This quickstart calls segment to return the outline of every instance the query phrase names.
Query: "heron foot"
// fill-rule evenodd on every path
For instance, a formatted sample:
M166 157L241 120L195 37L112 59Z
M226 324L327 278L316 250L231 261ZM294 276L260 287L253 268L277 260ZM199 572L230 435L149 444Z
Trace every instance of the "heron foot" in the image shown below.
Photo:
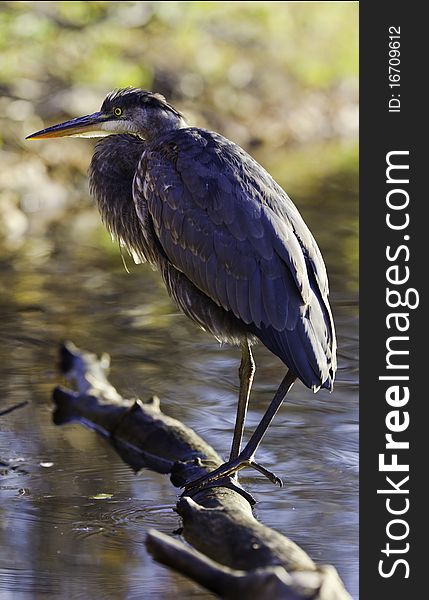
M185 489L181 495L181 497L188 496L192 497L200 491L218 487L227 488L236 492L245 498L251 506L255 506L256 501L252 495L240 485L235 475L223 477L213 481L209 481L197 486L188 487L189 483L184 486Z
M272 472L253 460L253 457L246 457L242 452L236 459L230 460L211 472L197 479L191 481L185 484L184 489L185 494L190 491L194 492L198 488L222 486L222 480L227 477L231 477L236 478L239 470L249 467L255 469L269 479L272 483L281 487L283 486L282 480Z

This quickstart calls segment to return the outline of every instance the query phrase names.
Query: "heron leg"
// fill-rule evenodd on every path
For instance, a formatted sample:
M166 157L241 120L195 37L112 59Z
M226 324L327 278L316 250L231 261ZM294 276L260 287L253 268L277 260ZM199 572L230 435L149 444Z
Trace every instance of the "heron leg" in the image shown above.
M214 482L226 476L232 476L241 469L248 467L252 467L263 474L274 483L282 486L281 480L273 473L260 465L254 461L254 456L262 440L265 433L281 405L285 397L293 385L296 379L296 375L289 370L283 379L276 393L263 417L245 447L236 458L229 461L213 471L202 477L190 482L185 485L185 493L189 490L199 487L203 487L208 483Z
M295 382L297 377L293 372L289 370L283 379L277 391L268 408L250 439L243 450L241 454L244 458L253 462L253 458L268 428L279 409L283 401Z
M239 371L240 386L239 395L233 440L230 455L230 460L236 459L239 454L243 435L245 422L251 389L255 371L255 364L248 339L241 344L242 356Z

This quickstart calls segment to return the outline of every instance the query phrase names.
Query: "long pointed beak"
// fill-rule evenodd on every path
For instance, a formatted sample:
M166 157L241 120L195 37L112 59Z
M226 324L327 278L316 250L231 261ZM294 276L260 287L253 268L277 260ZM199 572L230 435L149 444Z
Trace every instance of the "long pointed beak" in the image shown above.
M111 116L101 112L95 112L97 113L73 119L47 128L34 133L26 137L25 139L34 140L68 136L71 137L82 137L86 136L90 137L91 132L98 131L102 131L101 125L112 118Z

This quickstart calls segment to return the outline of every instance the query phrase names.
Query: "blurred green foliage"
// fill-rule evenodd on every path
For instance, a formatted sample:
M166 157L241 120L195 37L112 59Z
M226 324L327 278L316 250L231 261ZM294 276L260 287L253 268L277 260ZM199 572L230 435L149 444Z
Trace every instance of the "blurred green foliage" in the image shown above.
M127 516L137 489L116 468L104 470L105 489L73 455L76 448L95 451L98 441L76 429L58 434L49 428L54 356L58 340L70 338L90 350L114 352L117 382L132 396L158 392L187 424L199 426L224 411L235 381L228 373L236 352L215 354L189 321L176 315L158 274L125 259L133 275L126 275L116 244L112 244L89 197L86 174L95 141L79 139L25 141L26 135L54 123L98 110L105 95L114 88L134 85L162 93L186 115L190 124L218 131L247 149L289 193L315 235L327 263L340 342L340 383L328 409L305 401L291 404L299 438L306 422L315 441L323 414L333 424L344 418L347 445L355 424L352 382L356 381L356 343L355 318L346 320L340 304L349 305L357 286L358 178L358 2L11 2L1 1L0 10L0 332L3 344L0 353L2 396L12 404L31 397L32 410L15 423L15 441L6 432L4 452L14 456L51 457L54 447L66 466L62 477L36 476L23 510L17 511L14 483L7 492L12 502L4 506L4 519L14 537L4 545L14 562L5 590L15 597L17 585L13 574L29 573L24 586L40 597L57 584L66 598L82 588L93 598L134 585L137 594L156 578L157 597L201 597L197 589L188 594L185 580L166 579L143 553L134 531L152 522L173 529L162 483L149 484L155 511L147 512L139 494L135 521ZM329 543L344 560L340 567L352 569L347 562L354 547L349 525L354 505L354 488L346 485L348 496L335 495L333 528L320 523L317 552ZM117 502L103 513L94 510L85 496L123 488L124 510ZM276 363L264 361L262 350L258 396L267 395L278 376ZM323 473L305 449L305 463L319 487ZM307 520L317 519L323 504L312 501L304 507ZM276 504L264 511L278 520ZM308 407L314 407L314 421L304 417ZM85 525L85 545L78 532L79 524ZM337 472L329 460L328 479ZM94 461L93 472L107 464ZM86 532L94 522L96 537ZM276 449L284 453L282 436ZM110 521L116 534L108 534ZM332 498L330 485L324 496Z
M75 245L77 238L117 251L115 246L106 245L98 218L94 215L84 220L79 215L89 215L86 171L94 144L87 140L56 140L45 142L24 142L25 135L59 120L96 111L107 91L129 85L160 91L186 114L190 123L218 131L242 145L269 170L292 197L314 231L331 270L349 289L357 283L357 185L358 3L318 2L124 2L1 2L0 7L0 247L14 259L45 260L58 248L59 240Z

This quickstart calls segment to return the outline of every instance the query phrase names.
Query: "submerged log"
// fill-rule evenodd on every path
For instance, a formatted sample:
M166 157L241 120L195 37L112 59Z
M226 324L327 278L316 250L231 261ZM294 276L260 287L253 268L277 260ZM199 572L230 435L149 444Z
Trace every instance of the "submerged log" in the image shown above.
M293 600L315 599L320 600L351 600L333 566L317 566L302 549L286 537L257 521L252 514L253 497L230 477L222 480L222 487L204 488L182 497L177 501L176 510L182 520L182 535L188 544L155 531L149 531L146 543L149 551L156 560L189 577L224 598L236 598L238 594L254 599ZM53 418L56 424L79 422L95 430L109 441L120 455L136 472L145 467L169 475L174 486L181 487L187 481L197 478L220 465L222 461L216 451L192 430L179 421L164 414L156 397L144 402L139 399L124 399L106 378L110 359L105 355L98 360L95 355L82 351L70 343L61 347L60 368L67 379L75 384L77 391L56 387L53 396L55 407Z

